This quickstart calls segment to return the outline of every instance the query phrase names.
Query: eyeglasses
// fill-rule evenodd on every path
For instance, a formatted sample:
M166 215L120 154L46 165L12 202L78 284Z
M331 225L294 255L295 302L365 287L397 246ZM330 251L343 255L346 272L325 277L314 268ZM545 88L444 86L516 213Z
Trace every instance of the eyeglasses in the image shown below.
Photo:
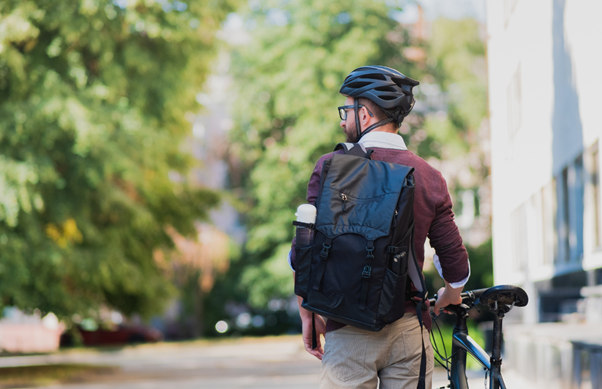
M343 121L347 119L347 109L351 109L355 107L352 105L345 105L347 106L342 106L338 107L339 115L341 120L343 120ZM366 108L367 111L372 118L374 116L370 111L365 105L358 105L358 108L362 108L362 107Z

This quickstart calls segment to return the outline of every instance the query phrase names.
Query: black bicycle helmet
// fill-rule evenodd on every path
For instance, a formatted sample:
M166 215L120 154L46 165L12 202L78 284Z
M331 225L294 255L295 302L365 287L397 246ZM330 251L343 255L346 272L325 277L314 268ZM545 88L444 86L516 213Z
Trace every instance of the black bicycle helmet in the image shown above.
M418 81L411 79L394 69L383 66L375 65L359 67L352 71L345 79L339 92L344 95L349 96L354 98L356 125L358 133L358 140L364 135L375 128L394 121L399 126L403 120L411 111L415 103L412 90L415 86L420 85ZM362 132L359 127L358 103L357 99L361 97L370 99L384 111L388 118L380 121L372 125Z

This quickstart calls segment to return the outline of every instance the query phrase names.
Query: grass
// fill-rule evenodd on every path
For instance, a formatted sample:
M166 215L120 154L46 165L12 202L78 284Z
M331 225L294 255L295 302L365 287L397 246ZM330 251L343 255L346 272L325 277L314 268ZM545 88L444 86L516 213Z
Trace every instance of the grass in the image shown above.
M440 329L448 356L449 358L451 355L453 327L452 325L440 324ZM482 347L484 347L485 343L482 332L472 323L468 323L468 331L471 338ZM431 340L434 335L435 341L438 346L439 352L444 353L444 348L441 342L441 337L435 325L433 325L433 331L431 335ZM467 369L473 370L482 369L481 365L472 356L468 355L467 358ZM436 361L434 366L440 366ZM435 352L435 356L438 360L439 358Z
M55 364L53 365L44 365L5 367L0 368L0 388L22 388L39 386L65 382L83 381L92 376L113 373L119 369L111 366L105 366L78 364Z

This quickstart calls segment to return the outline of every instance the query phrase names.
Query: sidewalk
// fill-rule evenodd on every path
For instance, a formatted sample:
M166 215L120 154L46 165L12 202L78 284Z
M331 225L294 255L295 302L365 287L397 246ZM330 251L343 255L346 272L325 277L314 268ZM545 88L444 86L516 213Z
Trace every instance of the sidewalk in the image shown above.
M288 336L268 338L249 338L209 342L204 341L133 346L120 349L67 350L47 355L0 357L0 367L45 365L71 363L115 366L119 367L119 372L112 374L92 377L84 382L51 385L46 388L92 388L96 389L111 388L121 389L130 388L224 388L280 388L307 389L317 387L320 367L320 362L305 352L302 347L300 336Z
M559 389L568 389L574 387L602 387L598 377L602 368L602 333L599 323L540 323L531 325L509 325L505 327L504 332L506 344L505 356L508 366L516 372L516 377L529 382L532 388Z
M132 346L120 349L85 349L61 351L53 354L32 356L17 356L0 358L0 367L46 365L69 363L116 366L120 369L115 373L104 375L97 375L76 383L53 384L45 388L118 389L160 389L167 388L186 389L190 388L249 389L279 389L284 387L292 389L314 389L318 387L320 368L320 362L303 350L300 335L292 336L261 338L248 338L209 342L205 341ZM481 388L484 384L484 371L468 371L470 388ZM436 369L433 378L433 388L448 385L444 369ZM505 374L508 388L517 389L530 387L518 384L515 378Z

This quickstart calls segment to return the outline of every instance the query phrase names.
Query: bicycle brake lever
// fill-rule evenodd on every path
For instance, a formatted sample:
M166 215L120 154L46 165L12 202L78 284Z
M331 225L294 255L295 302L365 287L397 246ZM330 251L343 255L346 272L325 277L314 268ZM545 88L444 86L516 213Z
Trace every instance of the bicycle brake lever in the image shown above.
M469 291L467 292L469 297L470 297L473 302L475 298L474 292L473 291Z
M478 299L474 300L474 293L471 291L469 291L469 296L470 296L472 300L470 304L470 308L468 309L472 309L474 307L477 311L477 312L481 313L481 309L478 306L480 302L480 298L476 298Z

